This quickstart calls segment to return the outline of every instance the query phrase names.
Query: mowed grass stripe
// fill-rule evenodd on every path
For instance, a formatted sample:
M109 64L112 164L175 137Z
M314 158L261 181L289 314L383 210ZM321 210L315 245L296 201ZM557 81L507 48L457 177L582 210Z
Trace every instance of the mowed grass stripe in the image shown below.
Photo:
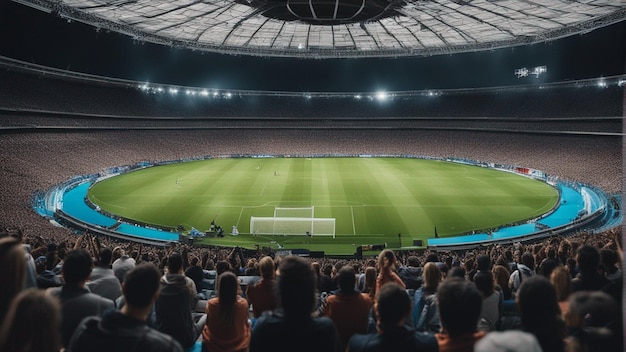
M91 200L106 211L143 222L175 227L178 223L206 230L214 218L228 232L232 225L237 225L242 235L232 243L263 243L263 239L246 237L250 216L273 216L274 206L291 207L316 206L316 217L335 217L338 237L329 243L327 239L309 239L307 244L297 237L283 240L292 245L328 245L338 252L347 251L356 242L370 243L384 238L391 243L397 242L397 233L402 233L404 242L433 236L435 225L441 237L523 220L540 215L555 206L558 196L556 190L541 182L505 172L478 167L433 160L392 158L251 158L247 159L215 159L158 166L132 172L105 180L93 186L88 195Z

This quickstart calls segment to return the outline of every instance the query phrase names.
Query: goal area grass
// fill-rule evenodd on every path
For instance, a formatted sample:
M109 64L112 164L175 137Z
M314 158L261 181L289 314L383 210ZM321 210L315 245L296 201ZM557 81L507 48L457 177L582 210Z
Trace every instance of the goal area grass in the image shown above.
M304 248L329 254L353 254L357 246L383 244L390 248L411 247L417 239L425 243L437 233L439 238L490 229L535 218L551 210L558 202L558 190L543 182L516 174L488 168L438 160L384 157L359 158L355 157L305 158L273 157L269 158L218 158L149 167L105 179L92 186L88 192L88 199L105 211L138 222L173 228L183 225L186 230L193 228L203 232L208 231L212 222L224 228L225 237L204 238L199 243L252 248L256 245L277 248ZM272 217L276 208L305 208L314 207L314 218L335 218L335 236L257 235L250 233L250 217ZM232 236L233 225L237 228L238 236Z

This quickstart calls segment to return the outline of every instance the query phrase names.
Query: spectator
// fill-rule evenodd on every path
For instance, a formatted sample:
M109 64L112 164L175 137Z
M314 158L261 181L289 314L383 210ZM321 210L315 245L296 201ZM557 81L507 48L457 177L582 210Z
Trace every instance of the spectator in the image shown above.
M247 276L260 276L258 265L256 258L250 258L247 262L247 263L244 274Z
M427 262L424 267L423 274L423 286L414 292L413 323L418 330L425 330L428 328L423 324L427 324L424 307L429 305L430 309L436 309L436 294L438 286L442 279L442 274L435 262Z
M216 265L216 275L219 276L223 273L229 271L235 273L235 271L232 266L230 262L222 260L220 261L218 261Z
M565 317L569 308L569 301L568 301L571 291L571 282L570 275L566 267L562 266L557 266L552 272L550 276L550 281L554 287L557 296L557 300L561 311L561 316Z
M375 268L373 267L368 267L365 269L364 278L364 287L362 291L364 293L368 294L369 297L373 300L375 299L376 289L376 283L377 273Z
M447 278L457 277L455 278L458 278L465 279L467 275L464 268L460 266L454 266L448 271ZM508 277L507 275L507 279L508 281Z
M120 310L113 311L101 317L88 317L82 321L72 338L67 352L101 352L119 351L124 352L128 351L183 352L182 348L179 343L169 336L147 326L146 321L153 305L158 297L160 274L157 268L152 264L145 263L136 266L126 275L122 290L125 304Z
M275 277L275 269L274 262L269 256L265 256L259 261L258 266L262 278L253 285L247 287L246 293L246 297L253 310L253 314L254 318L259 318L264 311L271 311L277 308L278 304L278 296Z
M535 263L534 256L530 252L525 252L521 258L521 263L517 263L517 270L511 273L509 280L509 285L514 295L519 288L522 282L535 275L534 268Z
M391 282L395 282L404 288L406 288L405 284L395 272L397 259L393 251L389 249L385 249L379 254L378 261L378 265L379 271L378 276L376 282L376 292L386 283Z
M192 314L197 302L196 297L196 290L194 282L183 274L182 266L183 262L181 254L174 252L168 257L167 264L168 272L162 276L160 281L161 287L159 295L155 303L156 319L156 328L161 332L168 334L181 344L184 349L190 348L194 344L200 333L203 323L195 324Z
M622 279L622 271L619 266L619 256L615 250L605 248L600 250L601 264L605 274L606 278L610 280L611 282L615 282Z
M247 351L250 340L250 323L248 320L248 305L247 301L239 296L240 289L239 282L236 275L230 272L226 272L218 277L217 290L217 297L211 299L207 301L206 310L207 319L202 331L203 351L220 352L226 352Z
M377 316L378 333L365 335L359 334L354 335L349 341L348 347L347 351L354 352L399 351L437 351L437 342L433 335L417 332L407 327L404 323L409 316L411 311L411 305L410 300L404 288L394 282L390 282L381 287L377 294L377 299L374 308Z
M92 271L89 282L87 282L86 287L93 293L112 300L114 301L121 296L121 284L111 268L112 252L110 248L105 247L100 249L99 254L99 261Z
M58 301L45 293L46 292L31 288L20 292L12 302L11 306L0 328L0 351L41 352L57 352L61 349L61 344L59 332L60 318L60 309ZM23 255L19 258L23 260Z
M503 299L500 291L496 290L494 285L493 274L489 271L483 271L481 270L476 273L474 277L474 281L476 288L480 291L483 298L482 307L480 318L480 329L484 331L492 331L499 327L499 324L502 313L503 305Z
M477 330L477 326L481 313L483 298L480 292L471 281L454 278L450 278L442 282L439 286L437 293L438 308L440 320L442 328L442 332L435 335L437 339L440 352L447 352L451 351L460 352L468 351L473 352L475 343L486 335L485 333Z
M90 292L85 286L92 270L93 263L91 255L84 249L80 248L68 252L63 263L62 272L65 283L62 287L51 288L47 291L52 295L59 298L61 303L61 334L63 346L67 347L74 332L79 324L85 317L92 316L100 316L108 310L114 308L114 301L97 295Z
M578 275L572 281L572 292L583 291L600 290L611 282L599 273L600 255L598 249L590 245L584 245L577 249Z
M365 265L361 274L359 274L358 283L358 288L361 292L365 292L364 287L365 289L365 274L367 270L367 268L371 267L375 269L376 267L376 260L372 258L366 260Z
M14 297L24 288L26 273L26 263L23 258L25 254L20 243L17 239L8 237L0 239L0 288L0 320L0 324L4 320Z
M304 352L313 351L339 351L340 343L332 320L326 317L313 318L311 314L316 302L316 277L312 268L304 259L290 255L281 260L279 268L278 287L281 307L272 313L266 312L257 321L253 330L250 345L250 352L265 351L270 347L275 352L296 350Z
M512 292L509 286L509 282L510 274L506 267L501 265L495 265L492 269L493 276L496 283L500 289L503 296L503 300L513 300Z
M557 248L552 245L548 245L545 249L546 258L542 260L539 266L539 273L545 277L549 279L552 271L557 267L561 265L557 258Z
M542 276L535 276L524 281L520 287L516 298L523 328L524 330L533 334L539 342L543 351L560 352L564 351L564 345L565 327L560 315L560 309L557 300L556 292L550 281Z
M398 269L398 275L402 280L405 284L407 289L418 289L422 284L422 274L423 270L420 266L419 259L415 256L409 256L407 259L407 266L403 266Z
M570 308L566 316L566 322L570 332L567 340L571 351L592 351L615 352L623 351L623 332L619 307L612 297L605 293L600 291L583 291L572 294L568 303Z
M196 294L200 294L202 291L202 281L204 277L204 273L202 267L198 264L200 264L198 257L195 256L191 258L190 265L185 271L185 275L193 281L196 288Z
M112 265L112 269L115 275L122 284L124 282L124 278L127 272L128 272L134 268L136 264L135 260L127 255L125 250L119 247L114 248L114 253L117 252L120 257L114 261Z
M355 290L356 278L354 270L351 266L345 266L339 270L338 276L339 288L334 294L327 297L323 310L323 315L329 317L334 323L340 338L342 346L341 350L344 351L351 336L357 333L363 334L367 332L370 309L372 308L372 301L369 295L361 293Z
M337 288L333 281L333 273L334 267L330 264L326 264L321 272L316 271L318 274L318 292L322 293L323 292L331 292Z

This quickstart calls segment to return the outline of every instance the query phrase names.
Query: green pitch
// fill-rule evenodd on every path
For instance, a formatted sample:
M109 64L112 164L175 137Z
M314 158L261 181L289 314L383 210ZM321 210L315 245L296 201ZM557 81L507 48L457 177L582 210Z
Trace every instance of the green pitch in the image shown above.
M151 167L109 178L94 185L88 192L89 199L105 211L142 222L175 228L181 223L188 231L192 227L205 232L213 220L225 230L226 237L203 239L206 244L237 245L251 248L255 245L290 248L303 248L324 251L328 254L353 254L357 245L385 244L393 248L413 246L413 240L424 240L434 237L435 226L439 236L443 237L488 229L537 217L553 208L558 201L558 191L542 182L507 172L443 161L400 158L234 158L204 160ZM307 207L314 206L316 218L336 218L336 237L276 236L253 236L249 234L250 216L272 217L275 207ZM237 226L239 236L230 236L233 225Z

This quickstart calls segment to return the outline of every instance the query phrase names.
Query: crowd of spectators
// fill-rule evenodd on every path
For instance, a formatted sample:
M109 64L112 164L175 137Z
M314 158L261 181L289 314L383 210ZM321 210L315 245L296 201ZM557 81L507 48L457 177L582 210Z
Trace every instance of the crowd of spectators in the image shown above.
M584 233L568 237L555 237L536 243L486 246L472 250L436 252L383 250L375 257L349 259L280 257L270 253L255 253L217 247L199 248L177 243L165 248L126 243L88 233L56 239L46 239L12 228L1 231L2 269L10 269L2 277L4 318L0 325L0 346L19 346L32 351L35 347L16 340L12 336L27 336L32 341L44 338L69 351L88 350L105 335L111 338L100 346L148 344L158 341L169 350L193 350L197 345L209 351L234 351L261 350L271 341L280 341L287 350L296 345L303 350L379 351L410 346L443 351L471 351L474 346L494 346L514 342L499 335L514 333L527 343L527 351L589 351L591 346L602 345L604 351L621 351L623 346L622 311L622 262L621 231L617 229L594 235ZM19 331L30 327L19 322L21 318L42 311L38 324L52 327L59 335ZM358 279L369 270L375 270L374 294L361 293L366 281ZM150 284L137 277L137 272L158 271L159 282ZM195 265L202 270L201 290L197 290L193 279L186 275ZM103 286L123 288L117 297L97 284L104 278L116 278ZM25 279L34 265L36 278L35 285ZM36 305L23 304L38 297L44 291L46 299L39 299ZM209 276L215 278L215 288L206 289ZM128 267L115 265L123 256ZM248 274L258 278L254 281L242 281ZM509 280L496 280L498 271ZM119 331L105 326L120 323ZM132 277L142 283L127 282Z

